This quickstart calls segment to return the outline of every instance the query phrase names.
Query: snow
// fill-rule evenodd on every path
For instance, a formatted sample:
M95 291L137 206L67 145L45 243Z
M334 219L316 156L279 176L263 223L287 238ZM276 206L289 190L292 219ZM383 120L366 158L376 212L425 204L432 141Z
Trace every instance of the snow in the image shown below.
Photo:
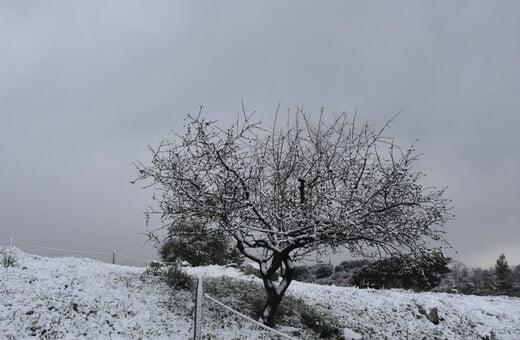
M322 286L316 285L311 292L308 284L294 282L289 291L293 294L300 296L312 303L333 311L348 327L367 338L377 338L381 337L418 339L425 337L430 338L467 339L491 337L493 333L498 339L520 339L520 299L509 297L486 297L459 295L440 293L417 293L401 290L383 290L361 289L346 287ZM421 311L430 312L433 308L437 308L441 319L438 325L433 324Z
M31 255L14 248L17 265L9 268L0 267L0 339L48 338L73 339L187 339L192 337L193 327L193 293L180 291L165 295L170 289L157 277L144 274L144 269L103 263L95 260L76 258L48 258ZM310 303L327 310L339 318L345 328L344 335L346 339L401 338L441 338L456 339L475 338L520 339L520 299L500 296L483 297L438 293L417 293L401 290L378 290L316 285L293 281L287 293L298 296ZM221 325L205 319L203 334L214 339L233 339L267 338L266 334L247 322L231 322ZM226 276L244 280L260 280L243 274L236 269L216 266L186 268L192 275L205 277ZM433 308L437 308L441 322L435 326L426 316Z
M347 340L361 340L362 338L362 336L358 333L355 332L348 328L344 328L343 333L344 338Z

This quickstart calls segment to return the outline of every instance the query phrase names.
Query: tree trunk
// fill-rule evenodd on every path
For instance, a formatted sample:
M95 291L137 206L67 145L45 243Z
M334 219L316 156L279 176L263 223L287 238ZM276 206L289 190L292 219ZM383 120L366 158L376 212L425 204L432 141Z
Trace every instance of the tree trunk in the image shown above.
M266 263L260 263L260 270L267 295L267 299L261 318L262 322L269 327L273 327L275 324L274 319L283 297L293 278L294 268L293 264L288 255L284 256L280 255L275 255L269 267L268 268ZM281 273L282 281L278 284L272 281L273 274L279 269L281 269Z
M267 300L263 311L261 319L264 324L270 327L274 327L275 323L274 318L282 299L283 295L277 294L276 289L269 289L268 291L266 287L267 293Z

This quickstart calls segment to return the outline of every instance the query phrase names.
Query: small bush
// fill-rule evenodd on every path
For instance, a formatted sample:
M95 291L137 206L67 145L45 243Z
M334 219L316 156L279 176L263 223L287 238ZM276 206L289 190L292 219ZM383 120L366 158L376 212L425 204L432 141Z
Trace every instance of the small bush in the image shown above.
M167 285L175 289L182 290L192 290L195 284L193 279L190 275L186 273L180 268L173 266L175 267L170 267L165 271L163 272L163 276Z
M9 267L13 267L17 265L17 260L13 253L9 250L4 250L6 249L2 250L2 263L3 267L7 268Z
M314 308L308 306L304 306L304 308L300 311L301 319L301 323L305 326L311 329L316 333L320 335L320 338L329 338L336 339L341 338L342 335L341 328L337 322L332 318L332 316L321 313Z
M294 269L293 278L298 281L305 282L311 282L313 278L312 279L311 274L308 267L303 265L301 266L296 266Z
M193 266L201 266L214 264L219 265L224 265L232 263L241 264L243 261L243 257L233 243L229 236L222 232L217 230L212 230L200 220L194 219L189 220L183 220L170 226L168 232L168 237L160 246L159 253L164 262L175 262L179 260L188 262Z
M154 261L152 261L149 266L145 269L145 274L153 276L158 276L160 273L161 275L161 270L162 266L161 263Z

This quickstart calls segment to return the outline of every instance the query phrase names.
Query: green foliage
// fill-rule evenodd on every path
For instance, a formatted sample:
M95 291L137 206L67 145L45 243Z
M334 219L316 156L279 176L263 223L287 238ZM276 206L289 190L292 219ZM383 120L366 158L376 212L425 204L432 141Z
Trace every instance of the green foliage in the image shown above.
M178 260L187 261L193 266L200 266L213 264L220 265L225 265L231 263L235 263L239 264L243 262L243 258L237 249L231 243L229 238L223 231L217 230L211 230L199 221L193 219L189 221L185 220L169 227L168 233L168 237L160 248L159 252L162 259L167 262L175 262Z
M171 266L165 271L163 271L163 276L167 285L175 289L180 290L192 290L195 285L194 279L180 268L175 266Z
M433 251L416 256L412 255L405 255L398 257L391 257L373 262L355 270L352 276L351 280L353 284L363 288L369 287L378 289L383 288L396 288L413 289L419 291L429 290L439 285L444 275L449 272L448 264L449 260L441 252Z

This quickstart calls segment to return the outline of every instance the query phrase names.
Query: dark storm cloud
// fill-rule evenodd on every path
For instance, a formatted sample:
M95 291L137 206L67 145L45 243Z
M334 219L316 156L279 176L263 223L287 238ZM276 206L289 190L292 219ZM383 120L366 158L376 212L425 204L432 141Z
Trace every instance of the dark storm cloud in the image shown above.
M0 158L2 169L0 197L1 235L58 247L92 249L117 248L136 256L150 257L154 250L142 249L143 211L151 202L150 194L128 183L136 174L130 162L150 159L146 148L182 126L182 116L204 104L207 115L228 122L239 109L241 98L268 124L279 101L285 107L299 105L315 113L324 105L330 112L358 110L358 118L380 124L397 112L402 112L389 131L404 145L419 139L418 150L425 153L418 166L428 174L424 182L441 187L448 184L447 196L453 198L457 220L447 226L450 240L460 252L455 256L472 265L489 265L504 251L512 263L520 263L515 208L520 187L518 150L520 55L519 24L516 17L520 6L514 2L329 2L325 5L312 2L138 2L134 1L73 3L59 2L5 2L0 7Z

